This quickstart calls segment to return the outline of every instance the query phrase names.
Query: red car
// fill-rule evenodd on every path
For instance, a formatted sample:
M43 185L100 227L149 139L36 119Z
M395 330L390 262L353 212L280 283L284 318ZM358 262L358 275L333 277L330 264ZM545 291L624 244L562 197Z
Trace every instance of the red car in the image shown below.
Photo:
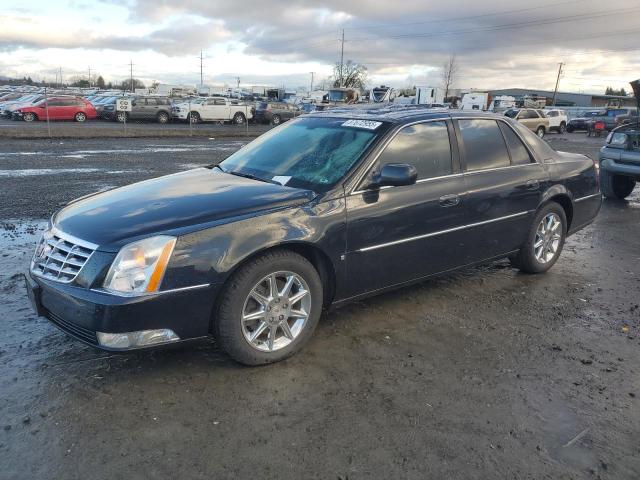
M78 122L83 122L88 119L93 119L97 118L96 110L90 102L81 97L52 97L46 100L43 100L33 106L23 107L15 111L13 115L14 119L21 119L28 122L39 120L46 120L48 115L50 120L74 120Z

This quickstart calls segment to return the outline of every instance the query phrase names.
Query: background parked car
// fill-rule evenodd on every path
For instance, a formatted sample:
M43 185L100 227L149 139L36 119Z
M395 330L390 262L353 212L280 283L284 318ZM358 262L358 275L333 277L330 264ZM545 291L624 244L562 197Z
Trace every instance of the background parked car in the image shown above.
M542 110L526 108L521 109L510 109L505 112L504 115L517 121L536 133L540 138L544 137L545 133L549 131L549 119L547 118Z
M184 120L188 120L191 116L191 122L196 123L208 121L212 121L225 122L230 121L236 124L243 124L249 119L253 118L253 107L242 103L240 101L231 99L224 97L210 97L200 101L182 102L173 106L172 111L172 116L177 119Z
M258 123L269 123L274 125L278 125L283 122L298 116L303 112L295 105L282 102L259 102L256 107L255 114L255 121Z
M569 121L567 125L567 132L571 133L578 130L588 131L588 123L590 120L592 118L599 115L599 111L591 111L583 113L580 117L574 118Z
M563 110L554 108L552 109L544 110L543 112L549 120L549 130L554 130L562 134L566 132L566 128L568 121L567 113Z
M46 120L48 115L49 120L74 120L78 122L83 122L88 119L94 119L98 117L95 109L91 103L82 97L52 97L41 101L34 105L20 108L13 113L13 118L20 119L29 122L37 120Z
M151 96L147 97L137 97L132 100L132 110L129 112L115 112L115 102L112 109L109 109L109 117L120 122L135 120L141 120L156 121L163 124L169 122L171 118L171 103L169 97ZM106 105L103 112L107 112Z

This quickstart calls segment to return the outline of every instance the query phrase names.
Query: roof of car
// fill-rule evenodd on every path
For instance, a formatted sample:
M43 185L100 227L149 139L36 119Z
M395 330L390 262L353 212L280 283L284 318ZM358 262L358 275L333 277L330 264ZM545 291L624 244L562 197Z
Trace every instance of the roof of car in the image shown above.
M489 118L504 118L504 116L476 110L468 111L451 110L444 108L435 109L420 105L367 104L346 106L333 108L327 110L310 112L306 117L339 118L347 118L367 120L381 121L399 124L408 123L415 121L442 118L464 118L481 116L485 116Z

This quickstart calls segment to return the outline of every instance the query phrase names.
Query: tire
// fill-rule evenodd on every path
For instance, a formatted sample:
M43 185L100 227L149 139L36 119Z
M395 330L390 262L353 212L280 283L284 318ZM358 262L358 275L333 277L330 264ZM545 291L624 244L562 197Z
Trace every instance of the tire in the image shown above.
M536 130L535 132L538 137L540 138L544 138L545 133L545 129L543 126L539 126Z
M193 111L191 112L190 112L188 117L187 118L187 122L189 122L193 124L197 124L201 122L201 118L198 112Z
M159 112L157 115L157 119L158 123L163 124L165 124L169 122L170 118L169 114L165 112Z
M117 111L115 118L117 122L124 123L126 119L128 122L129 118L127 112L122 111L118 112Z
M600 181L601 191L604 196L608 198L623 199L630 195L635 188L636 182L633 178L621 175L613 175L601 168L600 171Z
M233 119L233 123L237 125L241 125L241 124L245 123L246 119L245 115L243 113L239 112L238 112L234 115Z
M299 254L286 250L275 250L251 260L232 275L223 288L214 317L213 331L219 345L231 358L245 365L258 365L276 362L291 356L303 347L310 339L321 315L323 300L323 287L319 274L311 263ZM276 275L277 292L281 294L285 287L285 279L297 276L299 283L293 283L289 294L279 299L269 293L269 277L272 273ZM300 316L290 317L287 308L307 313L306 321ZM286 303L288 297L302 294L306 291L306 295L290 305ZM242 318L249 314L258 315L262 314L261 318L243 322ZM263 303L258 303L251 293L260 291ZM286 322L289 333L287 337L283 326ZM274 334L274 341L270 340L272 330ZM251 336L257 334L256 340L252 341Z
M563 134L567 131L567 127L565 122L561 122L561 123L558 129L558 133Z
M509 258L513 266L526 273L536 274L545 272L553 266L559 257L563 247L566 238L567 226L566 214L562 206L555 202L549 202L541 207L536 214L532 223L527 239L526 243L522 246L517 254ZM556 227L545 238L540 238L540 229L543 221L545 221L545 226L548 226L550 217L560 224ZM540 241L542 241L542 245L538 246ZM549 251L545 248L549 246Z
M79 112L75 114L74 119L77 122L81 123L85 121L87 119L86 114L82 112Z
M270 122L274 125L278 125L281 123L281 119L279 115L278 114L274 114L272 118L272 122Z
M566 130L568 133L572 133L574 132L574 128L572 126L568 126L567 125Z
M36 120L37 118L35 114L31 112L27 112L23 114L23 120L26 122L32 122Z

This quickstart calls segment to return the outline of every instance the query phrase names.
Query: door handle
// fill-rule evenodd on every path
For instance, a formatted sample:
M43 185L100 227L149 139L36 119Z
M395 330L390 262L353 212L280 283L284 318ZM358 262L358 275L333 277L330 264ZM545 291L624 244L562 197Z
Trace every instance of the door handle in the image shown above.
M456 194L448 194L450 195L445 195L440 197L439 200L439 204L444 207L457 206L460 202L460 196Z
M538 180L534 179L530 180L529 179L526 183L526 188L530 190L536 190L538 189L540 184Z

